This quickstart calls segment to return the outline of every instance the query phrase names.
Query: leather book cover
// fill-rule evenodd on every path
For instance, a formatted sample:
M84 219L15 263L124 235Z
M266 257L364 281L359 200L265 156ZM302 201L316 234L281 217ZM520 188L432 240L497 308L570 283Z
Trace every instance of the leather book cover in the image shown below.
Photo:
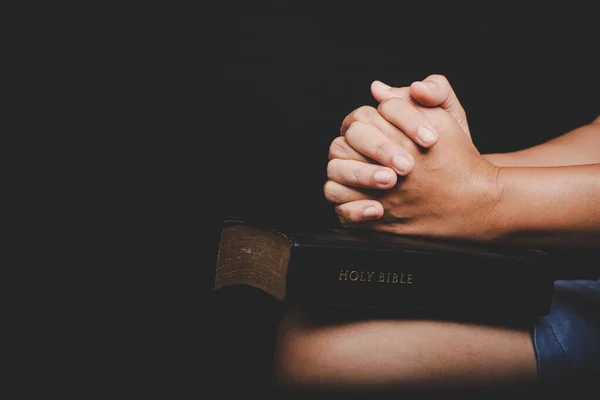
M462 314L472 313L522 316L543 315L548 312L555 278L554 259L546 253L534 250L512 249L474 244L410 238L390 234L344 229L334 229L315 231L291 231L258 222L233 218L225 218L217 260L214 289L240 284L253 286L268 293L279 300L291 299L319 306L329 307L386 309L415 314L433 311Z

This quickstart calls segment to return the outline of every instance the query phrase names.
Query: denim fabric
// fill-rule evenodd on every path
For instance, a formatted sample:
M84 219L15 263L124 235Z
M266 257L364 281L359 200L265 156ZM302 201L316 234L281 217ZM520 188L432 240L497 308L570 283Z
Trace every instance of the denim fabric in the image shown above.
M569 281L557 281L554 286L555 290L548 315L540 318L534 329L533 337L538 360L538 376L541 384L554 384L562 381L587 379L600 381L600 280L571 280Z

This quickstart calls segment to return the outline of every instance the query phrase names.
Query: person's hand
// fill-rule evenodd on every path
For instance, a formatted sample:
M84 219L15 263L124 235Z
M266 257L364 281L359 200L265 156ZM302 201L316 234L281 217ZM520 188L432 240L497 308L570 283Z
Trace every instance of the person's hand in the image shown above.
M423 107L440 107L448 112L459 124L468 136L471 137L466 114L447 78L443 75L437 74L433 74L420 81L415 81L408 87L393 88L380 81L374 81L371 85L371 93L379 103L391 97L399 97L408 100L420 110L424 111Z
M331 144L329 150L329 160L331 165L338 163L345 164L349 167L340 169L349 171L360 164L355 162L370 163L374 166L359 169L361 172L354 175L354 180L349 186L359 189L387 189L394 186L397 181L397 175L405 176L412 170L414 163L413 154L418 151L418 147L429 148L437 142L437 135L432 127L425 120L423 126L413 126L404 132L397 128L381 117L375 108L368 106L358 108L352 112L343 120L340 130L340 134ZM374 81L371 86L372 95L379 103L394 96L406 99L422 112L426 112L425 107L441 107L454 117L466 133L470 137L466 114L447 79L441 75L434 74L421 81L414 82L408 87L393 88L379 81ZM380 151L387 151L396 162L395 167L393 161L389 168L383 167L377 161L377 157L373 158L366 157L356 151L348 144L345 134L348 129L354 129L365 124L373 125L390 139L381 145ZM336 186L335 180L329 180L324 187L325 192L335 194L338 190L328 190Z
M383 165L378 167L371 162L333 158L328 165L328 181L323 188L327 199L336 205L335 209L343 225L404 234L460 238L484 234L482 220L492 211L497 192L496 181L498 169L482 157L455 116L440 107L420 109L412 102L399 97L391 97L382 101L377 109L378 115L398 130L412 137L418 126L432 127L439 137L436 144L428 149L420 149L415 146L410 151L414 161L412 172L401 177L384 191L371 189L382 189L383 185L374 185L364 180L360 188L356 185L363 177L374 176L373 168L393 167L395 152L394 141L373 123L352 124L353 128L345 131L346 144L354 151L367 159L373 159Z
M437 142L437 135L425 120L424 129L415 128L404 132L388 122L373 107L365 106L352 111L343 121L340 130L340 135L330 144L328 171L345 171L353 175L344 179L348 187L359 191L363 189L388 189L397 183L397 174L403 176L411 172L414 162L413 154L419 151L417 143L424 148L430 147ZM456 119L470 138L470 134L465 111L458 100L446 76L434 74L421 81L414 82L408 87L391 87L380 81L374 81L371 86L372 95L379 102L394 97L406 99L423 112L425 107L441 107ZM381 144L380 152L386 151L392 154L391 158L396 157L396 168L388 168L376 162L377 156L373 158L366 157L355 150L348 144L345 134L348 129L354 130L366 124L374 125L390 139ZM324 184L325 195L334 203L338 203L336 195L340 190L334 176ZM419 132L426 134L425 139L419 138ZM373 164L365 167L364 163Z

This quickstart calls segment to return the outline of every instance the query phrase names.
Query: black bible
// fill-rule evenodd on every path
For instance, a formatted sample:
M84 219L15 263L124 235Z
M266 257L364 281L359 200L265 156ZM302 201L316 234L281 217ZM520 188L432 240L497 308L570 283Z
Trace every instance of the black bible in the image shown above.
M315 230L292 230L265 223L232 217L225 217L218 250L214 286L214 290L241 285L253 287L279 301L290 300L321 308L378 312L390 315L469 317L474 316L506 317L510 319L530 319L548 313L556 277L554 257L540 250L527 250L469 243L407 237L392 234L342 228Z

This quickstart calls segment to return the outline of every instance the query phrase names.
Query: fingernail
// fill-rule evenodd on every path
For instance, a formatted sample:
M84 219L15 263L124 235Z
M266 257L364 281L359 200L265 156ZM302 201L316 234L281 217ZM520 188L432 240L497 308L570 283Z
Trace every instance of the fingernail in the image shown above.
M422 82L428 86L428 87L432 89L436 89L438 87L432 82L428 81L424 81Z
M374 175L374 180L375 180L380 183L385 184L389 183L392 177L389 171L376 171Z
M388 90L392 87L380 81L376 81L376 85L380 87L380 88L384 90Z
M424 144L429 145L434 143L437 139L437 134L433 131L430 129L423 126L420 126L418 130L418 137L422 142Z
M372 218L377 217L379 213L377 209L377 208L372 206L365 209L363 213L364 217L368 218Z
M404 171L408 170L411 164L409 159L407 157L398 155L400 156L395 156L392 161L393 165L400 171Z

